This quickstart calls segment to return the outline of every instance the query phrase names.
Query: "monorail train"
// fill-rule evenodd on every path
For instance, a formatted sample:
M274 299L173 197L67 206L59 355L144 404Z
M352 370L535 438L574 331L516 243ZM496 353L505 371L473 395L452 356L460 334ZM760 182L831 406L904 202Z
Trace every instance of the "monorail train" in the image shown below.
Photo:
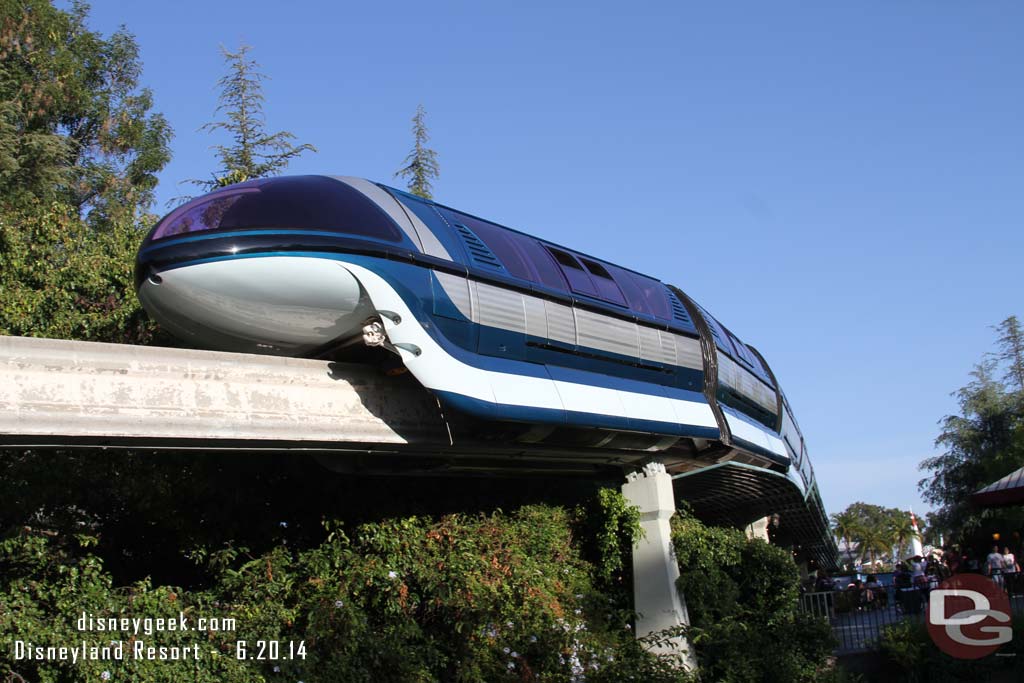
M322 358L367 345L387 349L448 410L490 423L521 426L514 438L536 444L571 441L579 446L660 451L686 441L694 452L726 446L729 458L788 474L806 496L818 497L802 435L767 360L678 288L626 268L377 183L352 177L299 176L254 180L220 189L175 209L153 228L139 250L136 267L137 294L148 312L171 333L204 348Z

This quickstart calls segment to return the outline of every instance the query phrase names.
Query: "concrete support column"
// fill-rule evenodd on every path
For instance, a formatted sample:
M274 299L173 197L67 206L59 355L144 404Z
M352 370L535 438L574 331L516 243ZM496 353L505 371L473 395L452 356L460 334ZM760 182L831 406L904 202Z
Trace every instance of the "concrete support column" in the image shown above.
M684 598L676 588L679 570L671 540L669 520L675 512L672 478L661 464L653 463L645 466L642 473L630 473L621 490L629 503L639 507L643 536L633 547L633 572L635 607L637 613L636 636L640 638L652 633L679 626L690 626ZM678 657L682 666L688 670L696 668L696 660L690 645L685 637L679 636L663 645L653 647L652 651L659 654L671 654Z
M768 529L771 518L770 516L766 516L757 520L748 525L746 532L748 539L759 539L769 543Z

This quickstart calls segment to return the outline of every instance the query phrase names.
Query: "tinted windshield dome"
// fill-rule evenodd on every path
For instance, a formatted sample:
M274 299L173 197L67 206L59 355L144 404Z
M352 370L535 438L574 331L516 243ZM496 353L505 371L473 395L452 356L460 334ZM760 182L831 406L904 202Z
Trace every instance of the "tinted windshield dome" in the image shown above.
M229 187L191 201L166 216L153 230L149 239L156 240L201 231L251 229L290 229L323 230L395 242L401 242L401 234L390 218L361 193L341 181L324 176L296 176L251 181Z

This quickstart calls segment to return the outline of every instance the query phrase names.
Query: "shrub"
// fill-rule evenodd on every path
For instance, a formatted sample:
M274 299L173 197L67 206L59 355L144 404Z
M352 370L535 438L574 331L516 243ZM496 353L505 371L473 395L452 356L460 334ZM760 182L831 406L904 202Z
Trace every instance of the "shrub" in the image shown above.
M0 207L0 290L4 294L0 302L0 334L128 343L150 343L156 338L167 342L143 310L134 292L133 278L134 254L146 233L131 221L117 221L104 230L97 230L79 218L75 209L66 205L32 202L26 207L12 209L5 204Z
M927 626L922 622L906 620L884 627L881 639L881 649L888 665L888 680L916 683L925 681L948 682L986 680L999 670L1019 666L1018 658L1024 654L1024 625L1016 624L1011 642L1000 648L998 657L994 655L974 660L957 659L942 652L933 642L927 631Z
M685 598L691 622L690 635L696 651L702 680L735 682L815 680L824 669L834 643L828 623L797 612L799 573L789 552L759 540L748 540L742 532L734 529L709 527L682 510L673 520L673 543L680 569L679 587Z
M142 581L118 588L92 551L93 538L24 531L0 545L0 630L6 642L0 653L0 676L11 671L32 681L74 681L117 680L178 681L549 681L682 681L686 676L638 646L628 626L632 615L620 605L629 598L607 593L625 567L617 548L628 547L632 516L615 492L602 494L589 511L528 504L512 512L390 518L349 528L335 522L325 523L326 540L303 551L280 544L258 555L234 546L196 553L213 579L207 585L189 590ZM30 640L38 645L109 644L130 634L79 633L74 622L82 612L98 617L176 617L181 610L195 620L202 616L236 619L237 630L162 632L140 637L159 646L200 646L200 661L102 661L76 665L69 662L12 660L11 640ZM260 655L260 641L280 642L281 660L238 659L238 642L246 643L246 655ZM582 543L581 528L606 527L610 535L593 543ZM605 562L586 560L587 555L603 557ZM305 657L285 658L299 649Z

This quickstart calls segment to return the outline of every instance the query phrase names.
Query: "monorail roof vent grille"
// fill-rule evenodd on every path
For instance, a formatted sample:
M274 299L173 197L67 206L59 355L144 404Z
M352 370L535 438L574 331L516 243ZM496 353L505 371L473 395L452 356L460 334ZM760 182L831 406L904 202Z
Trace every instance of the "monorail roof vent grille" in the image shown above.
M693 324L684 306L675 294L669 291L669 297L672 307L674 319L681 321L691 327Z
M500 261L490 248L469 228L461 223L455 221L454 225L467 248L471 259L475 265L497 271L505 271L504 267Z

